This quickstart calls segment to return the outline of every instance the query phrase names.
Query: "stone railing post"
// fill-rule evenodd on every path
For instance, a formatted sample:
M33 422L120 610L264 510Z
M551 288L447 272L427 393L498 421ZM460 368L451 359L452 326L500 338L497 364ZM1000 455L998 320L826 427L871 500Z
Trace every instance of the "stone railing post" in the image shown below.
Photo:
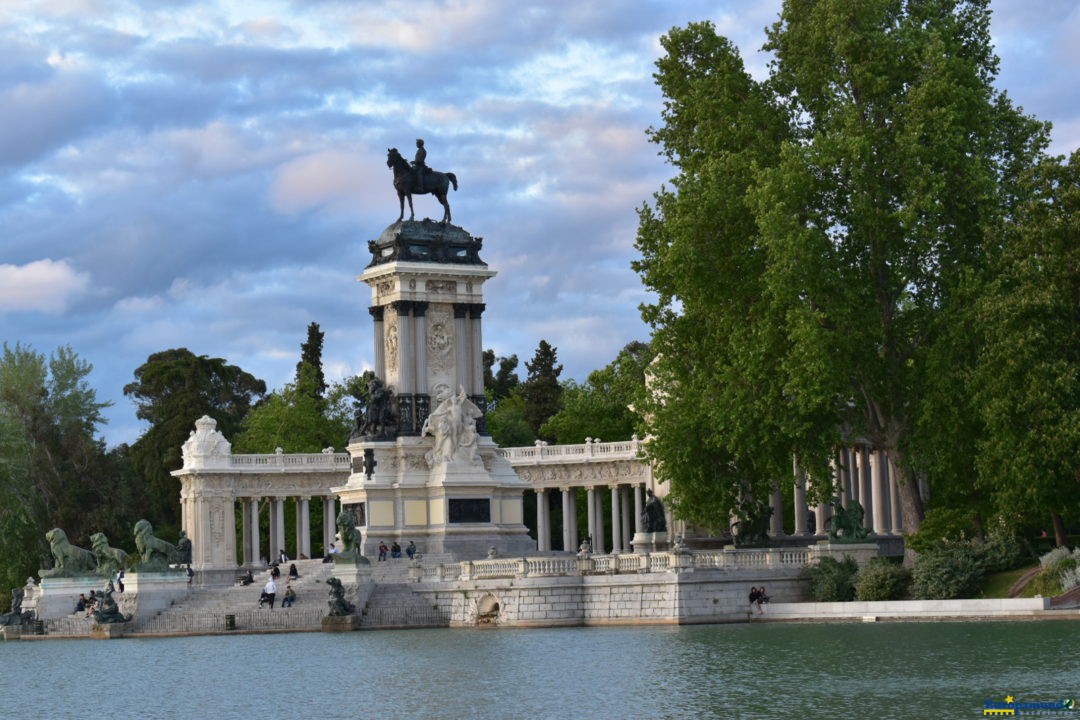
M408 570L408 577L410 581L416 583L420 582L423 576L423 568L420 562L415 560L410 563Z
M590 557L579 557L577 560L577 571L579 575L588 575L593 573L595 569L595 561Z
M523 557L517 560L517 567L515 577L520 578L528 577L529 573L528 568L528 559Z
M460 579L464 581L472 580L473 574L473 563L470 561L464 561L460 563L461 570Z
M673 571L677 573L682 572L693 572L693 555L690 553L671 553L671 567Z

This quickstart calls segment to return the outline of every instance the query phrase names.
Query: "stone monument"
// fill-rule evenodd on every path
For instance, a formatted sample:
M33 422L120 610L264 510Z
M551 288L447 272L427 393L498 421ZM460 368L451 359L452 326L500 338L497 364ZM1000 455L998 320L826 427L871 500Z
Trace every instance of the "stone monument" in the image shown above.
M333 489L359 529L361 553L370 556L380 541L415 542L424 554L447 553L458 559L481 558L492 545L504 556L520 555L536 550L523 523L522 493L525 487L485 430L481 324L484 282L496 275L479 257L483 240L448 222L406 221L395 222L368 246L372 259L358 279L371 288L377 389L383 392L359 419L348 446L353 468L347 484Z

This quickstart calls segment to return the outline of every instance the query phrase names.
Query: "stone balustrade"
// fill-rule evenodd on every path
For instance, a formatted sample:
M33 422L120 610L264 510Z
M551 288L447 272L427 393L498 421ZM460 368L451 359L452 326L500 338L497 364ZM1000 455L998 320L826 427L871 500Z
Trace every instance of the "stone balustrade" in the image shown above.
M350 468L350 455L346 453L305 453L295 454L276 453L272 454L229 454L229 468L234 471L247 472L263 472L275 469L282 471L300 471L309 470L314 471L347 472Z
M499 449L499 454L514 466L529 465L576 463L592 461L605 462L624 460L640 460L643 453L643 443L635 436L631 441L602 442L598 439L588 439L584 444L568 445L548 445L539 440L534 446Z
M824 544L805 548L741 548L707 551L579 556L557 556L522 558L499 558L426 566L418 564L410 574L411 581L432 583L509 578L576 576L592 574L637 574L683 572L699 569L785 569L799 568L818 563L822 557L851 555L862 563L877 552L876 545L830 545Z

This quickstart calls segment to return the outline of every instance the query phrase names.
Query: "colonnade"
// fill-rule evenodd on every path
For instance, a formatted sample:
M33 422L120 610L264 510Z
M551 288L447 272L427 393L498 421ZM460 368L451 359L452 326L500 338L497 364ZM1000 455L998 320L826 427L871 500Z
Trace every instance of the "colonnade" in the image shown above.
M607 485L596 485L583 488L567 486L556 488L536 488L537 510L537 549L542 552L553 550L550 492L559 492L561 497L562 517L562 546L567 551L576 552L580 544L578 529L578 491L584 488L587 532L594 553L628 553L632 551L631 540L636 532L642 532L641 519L645 483L619 483ZM603 499L604 492L610 493L610 514L605 513ZM611 548L607 547L609 536L611 540Z
M256 496L237 498L241 505L242 530L242 564L247 565L259 565L263 559L261 552L262 545L260 523L261 505L264 500L269 514L268 559L273 560L283 548L293 559L302 556L313 557L311 542L310 518L312 502L321 502L324 516L321 553L335 540L336 532L337 498L331 495L316 497L300 496L294 497L296 514L295 535L291 544L287 544L285 529L285 504L287 496L260 497Z
M843 507L847 508L852 501L857 501L864 509L864 527L873 534L882 536L902 535L904 530L895 467L884 451L871 449L864 446L840 448L832 463L833 485ZM827 521L833 509L825 502L809 508L806 499L806 491L812 487L812 479L794 462L794 536L827 535ZM770 535L778 536L783 534L783 491L777 487L770 498L773 515ZM809 529L809 518L812 511L814 518L814 531Z

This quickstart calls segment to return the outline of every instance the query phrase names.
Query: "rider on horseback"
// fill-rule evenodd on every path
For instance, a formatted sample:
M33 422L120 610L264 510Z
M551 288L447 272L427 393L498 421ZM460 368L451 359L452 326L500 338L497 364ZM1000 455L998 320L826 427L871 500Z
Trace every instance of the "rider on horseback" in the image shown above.
M424 192L424 176L428 171L426 164L426 152L423 139L416 139L417 151L413 163L415 174L416 188L415 192L420 193Z

